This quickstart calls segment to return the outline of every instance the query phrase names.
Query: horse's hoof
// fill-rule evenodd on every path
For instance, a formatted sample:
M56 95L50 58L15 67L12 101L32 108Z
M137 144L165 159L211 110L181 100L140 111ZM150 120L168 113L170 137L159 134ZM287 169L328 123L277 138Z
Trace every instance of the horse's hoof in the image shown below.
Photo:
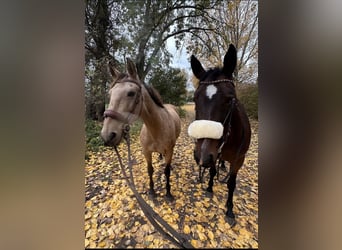
M148 195L152 198L158 197L157 196L157 195L153 189L148 191Z
M229 217L227 215L227 221L230 226L233 227L236 225L236 221L235 218Z
M171 193L167 193L165 197L166 197L166 200L170 202L174 201L174 198L172 194Z
M207 187L206 191L212 193L213 193L213 191L212 187Z
M231 211L230 214L227 210L226 214L226 218L228 223L232 228L236 223L235 216Z
M213 198L213 192L205 192L204 195L209 198Z

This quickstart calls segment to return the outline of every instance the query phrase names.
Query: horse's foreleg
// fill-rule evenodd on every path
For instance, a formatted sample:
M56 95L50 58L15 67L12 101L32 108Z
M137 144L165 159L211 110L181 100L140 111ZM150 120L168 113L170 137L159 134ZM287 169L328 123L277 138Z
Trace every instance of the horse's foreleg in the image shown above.
M166 178L166 196L171 199L173 199L173 197L170 191L170 180L171 166L170 164L166 164L165 170L164 171Z
M210 177L207 190L209 192L213 192L213 189L212 189L214 181L213 183L213 181L216 174L216 169L215 165L212 165L210 168Z
M150 195L155 196L154 185L153 178L153 174L154 170L152 164L152 153L148 152L144 152L144 154L147 164L148 172L150 181L149 186L150 186L149 193Z
M167 153L165 156L166 165L164 171L164 172L166 179L166 195L168 199L172 200L174 199L171 193L170 188L171 190L170 179L171 169L171 165L172 151L171 153Z
M244 160L244 157L237 160L237 162L233 165L232 163L227 183L228 191L228 197L226 205L227 206L227 210L226 214L228 218L228 222L231 226L235 225L236 221L235 220L235 216L233 212L233 195L236 185L236 181L237 173L239 169L242 165Z
M237 174L235 173L230 173L227 183L228 191L228 197L226 205L227 206L227 210L226 215L230 218L234 219L235 217L234 213L233 212L233 194L235 189L236 183L236 178Z

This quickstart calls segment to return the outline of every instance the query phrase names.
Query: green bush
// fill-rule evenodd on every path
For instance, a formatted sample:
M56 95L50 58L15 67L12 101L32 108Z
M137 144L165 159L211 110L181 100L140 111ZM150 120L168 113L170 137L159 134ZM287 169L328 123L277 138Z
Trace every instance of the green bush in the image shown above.
M154 76L150 79L149 83L157 90L160 95L162 99L164 104L168 103L176 106L180 106L185 104L187 95L186 87L186 83L187 79L185 74L182 70L173 68L164 69L160 68L155 70Z
M258 86L255 84L249 84L241 87L237 89L237 94L240 101L244 106L247 113L250 118L258 120Z
M104 145L102 138L101 139L100 134L102 127L102 123L94 120L87 119L86 122L85 126L86 132L86 158L88 157L87 154L88 151L98 151L102 149L103 149ZM139 135L143 123L140 119L138 121L131 125L130 128L130 135L133 136Z
M86 132L86 150L89 151L97 151L104 145L102 140L100 136L100 134L102 126L101 122L100 122L93 120L87 119L86 122L86 128L85 126Z
M131 125L130 126L130 136L135 136L139 135L142 127L143 123L141 119L139 119L139 120L135 122Z
M181 107L177 106L179 107L176 107L178 113L181 118L184 118L185 117L187 112L186 111L186 110Z

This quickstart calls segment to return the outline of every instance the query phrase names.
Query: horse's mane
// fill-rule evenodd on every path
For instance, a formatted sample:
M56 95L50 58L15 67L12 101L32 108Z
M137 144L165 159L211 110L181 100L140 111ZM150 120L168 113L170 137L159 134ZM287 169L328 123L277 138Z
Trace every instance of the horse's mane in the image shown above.
M144 86L147 90L150 96L157 106L162 107L160 108L164 108L163 102L161 97L159 93L156 89L149 85L146 85L145 83L143 84Z

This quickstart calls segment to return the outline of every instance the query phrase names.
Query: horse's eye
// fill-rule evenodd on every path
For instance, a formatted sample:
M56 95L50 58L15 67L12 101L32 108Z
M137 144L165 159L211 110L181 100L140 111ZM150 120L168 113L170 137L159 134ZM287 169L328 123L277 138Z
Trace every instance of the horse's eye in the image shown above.
M127 96L132 97L136 94L135 93L134 91L129 91L127 95Z

